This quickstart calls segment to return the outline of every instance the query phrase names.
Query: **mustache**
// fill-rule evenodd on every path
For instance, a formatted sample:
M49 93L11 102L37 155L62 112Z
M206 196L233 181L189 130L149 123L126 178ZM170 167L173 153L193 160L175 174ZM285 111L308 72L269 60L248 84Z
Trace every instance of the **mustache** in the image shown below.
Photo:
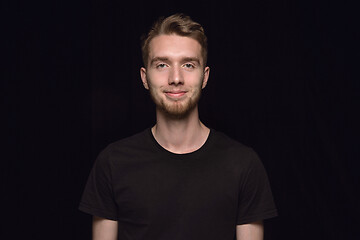
M178 93L183 92L187 92L190 90L183 88L166 88L161 90L164 92Z

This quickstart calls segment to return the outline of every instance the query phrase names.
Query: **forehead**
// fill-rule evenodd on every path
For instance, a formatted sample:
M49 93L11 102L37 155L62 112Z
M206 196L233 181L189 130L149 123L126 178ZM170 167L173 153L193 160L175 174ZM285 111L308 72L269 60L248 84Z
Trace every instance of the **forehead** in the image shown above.
M149 55L150 59L156 57L170 57L168 58L175 57L173 58L180 57L194 57L201 58L201 45L193 38L176 35L163 35L157 36L150 41L149 48Z

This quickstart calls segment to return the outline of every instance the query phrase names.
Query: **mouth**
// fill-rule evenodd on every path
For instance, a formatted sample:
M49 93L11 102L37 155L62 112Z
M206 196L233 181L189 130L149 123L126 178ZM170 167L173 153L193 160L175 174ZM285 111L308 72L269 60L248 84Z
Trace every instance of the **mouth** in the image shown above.
M165 91L165 95L171 98L175 99L180 98L186 94L186 91Z

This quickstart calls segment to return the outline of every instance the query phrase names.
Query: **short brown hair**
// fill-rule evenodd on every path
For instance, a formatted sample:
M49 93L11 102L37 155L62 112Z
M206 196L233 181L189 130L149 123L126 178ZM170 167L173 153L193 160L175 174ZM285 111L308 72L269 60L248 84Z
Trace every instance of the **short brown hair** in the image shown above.
M202 55L204 63L204 66L206 66L207 58L207 38L204 31L203 27L198 23L193 21L190 17L186 15L181 13L177 13L166 18L160 17L153 25L148 34L143 36L141 44L142 56L145 67L147 67L147 65L149 54L149 45L152 39L158 36L163 34L167 35L174 34L181 36L184 36L192 38L199 42L202 48Z

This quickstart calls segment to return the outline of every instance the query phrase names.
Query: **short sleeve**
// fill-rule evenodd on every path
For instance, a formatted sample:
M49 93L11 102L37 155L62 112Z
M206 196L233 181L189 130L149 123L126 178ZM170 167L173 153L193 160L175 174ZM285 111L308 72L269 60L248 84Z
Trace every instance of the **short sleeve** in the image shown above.
M252 151L250 155L248 166L247 170L244 173L240 180L239 203L238 207L237 220L238 225L249 223L277 216L277 212L275 204L273 198L267 174L262 163L256 153Z
M104 150L97 158L93 167L90 174L87 182L80 202L79 209L80 210L86 213L96 216L112 220L117 220L117 207L114 198L111 177L111 169L107 155Z

